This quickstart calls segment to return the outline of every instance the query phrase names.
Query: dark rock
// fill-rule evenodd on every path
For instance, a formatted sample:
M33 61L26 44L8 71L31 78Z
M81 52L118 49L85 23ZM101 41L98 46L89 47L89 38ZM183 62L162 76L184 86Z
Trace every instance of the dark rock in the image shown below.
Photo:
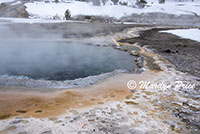
M40 134L52 134L52 131L48 130L50 131L45 131Z
M24 110L18 110L15 112L20 113L26 113L28 111Z
M41 113L43 111L41 110L36 110L35 113Z
M171 53L173 52L169 49L163 51L166 53Z
M9 118L11 115L9 114L5 115L0 116L0 119L3 119L1 120Z

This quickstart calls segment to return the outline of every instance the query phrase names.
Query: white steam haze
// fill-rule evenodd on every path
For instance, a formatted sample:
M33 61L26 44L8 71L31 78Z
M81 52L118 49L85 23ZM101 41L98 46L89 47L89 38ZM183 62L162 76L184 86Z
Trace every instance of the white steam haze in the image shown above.
M113 49L114 48L92 46L70 42L67 42L61 39L60 35L56 33L49 33L43 29L37 29L37 25L31 26L33 29L29 27L24 28L22 27L26 25L0 25L0 75L21 76L27 76L34 79L62 80L67 80L81 78L89 76L97 75L102 73L111 72L117 69L134 70L136 66L135 65L135 58L129 55L128 53ZM60 38L60 41L56 40L56 39ZM40 32L36 31L40 30Z
M127 53L112 49L113 48L107 48L91 46L81 44L60 42L53 42L43 41L45 42L38 41L34 41L28 42L30 41L20 42L4 41L0 43L0 75L6 75L28 76L35 79L39 79L41 78L53 80L63 80L81 78L93 75L101 74L102 73L114 71L116 69L127 69L129 70L134 69L134 58L128 55Z

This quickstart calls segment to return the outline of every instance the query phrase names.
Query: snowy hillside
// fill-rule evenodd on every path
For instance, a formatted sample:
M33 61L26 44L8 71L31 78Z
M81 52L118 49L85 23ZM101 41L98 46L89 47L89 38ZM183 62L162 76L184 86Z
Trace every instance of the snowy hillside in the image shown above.
M187 2L189 1L183 2L177 2L179 3L172 1L173 2L168 1L164 4L159 4L158 0L148 0L148 2L145 6L144 8L139 8L136 4L136 0L119 0L117 4L112 3L115 0L94 0L87 2L83 2L71 0L64 0L56 3L55 1L51 1L39 2L28 3L25 5L27 8L26 10L28 11L32 18L45 18L63 19L65 11L68 9L70 10L72 17L78 15L90 15L105 16L114 17L119 19L121 17L130 15L134 13L137 14L146 13L159 12L173 14L179 15L184 14L196 15L200 15L200 10L199 5L200 7L200 1L198 2ZM96 6L94 5L95 1L99 2L100 6ZM125 4L124 5L121 3L128 3L127 5Z

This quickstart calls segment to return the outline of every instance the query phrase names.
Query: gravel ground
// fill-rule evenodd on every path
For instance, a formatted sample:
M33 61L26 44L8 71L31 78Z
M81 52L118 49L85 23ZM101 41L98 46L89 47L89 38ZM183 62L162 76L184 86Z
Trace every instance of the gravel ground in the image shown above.
M149 30L141 32L139 37L122 39L119 42L134 44L134 43L138 43L138 45L152 50L165 58L178 70L184 73L186 76L182 78L182 81L191 82L191 83L195 83L195 88L190 90L180 89L182 95L186 97L188 100L181 105L185 107L174 108L174 112L176 116L181 118L186 122L191 125L192 128L200 128L200 123L199 108L193 110L190 106L190 102L195 101L199 102L200 89L200 84L199 80L200 76L200 57L199 55L200 43L192 40L180 38L180 37L171 34L165 33L161 33L158 31L170 29L171 28L154 28ZM171 104L169 105L173 105L174 104L168 102L166 105Z

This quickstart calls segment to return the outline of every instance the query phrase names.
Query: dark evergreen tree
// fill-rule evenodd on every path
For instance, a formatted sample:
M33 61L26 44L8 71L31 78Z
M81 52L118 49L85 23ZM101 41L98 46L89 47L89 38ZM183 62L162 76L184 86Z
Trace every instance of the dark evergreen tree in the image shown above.
M147 3L146 0L137 0L136 5L141 8L144 8Z
M117 5L119 1L120 0L111 0L115 6L116 5Z
M161 4L164 4L165 2L165 0L159 0L160 5Z
M65 19L67 20L71 18L71 13L69 9L68 8L65 12Z

